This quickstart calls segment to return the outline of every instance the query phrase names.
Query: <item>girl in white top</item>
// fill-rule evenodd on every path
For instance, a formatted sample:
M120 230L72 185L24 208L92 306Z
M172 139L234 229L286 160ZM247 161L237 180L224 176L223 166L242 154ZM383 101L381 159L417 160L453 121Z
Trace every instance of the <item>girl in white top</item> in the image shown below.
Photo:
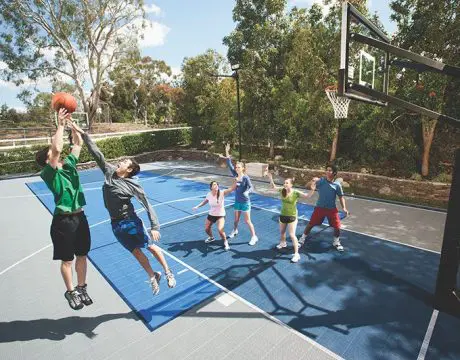
M207 194L205 199L201 203L194 207L193 206L193 211L196 211L199 207L203 206L209 202L210 208L205 224L205 231L209 237L205 241L205 243L209 243L214 241L215 239L212 232L212 224L216 223L219 234L221 238L224 242L224 247L226 251L230 249L224 229L226 212L225 211L225 202L224 197L233 191L236 187L236 181L232 186L232 187L223 191L219 190L219 185L216 181L212 181L210 184L211 191Z

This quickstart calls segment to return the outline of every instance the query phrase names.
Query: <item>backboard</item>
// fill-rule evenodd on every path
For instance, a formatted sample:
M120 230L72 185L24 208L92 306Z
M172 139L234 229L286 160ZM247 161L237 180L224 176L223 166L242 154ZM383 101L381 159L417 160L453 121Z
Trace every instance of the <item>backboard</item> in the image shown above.
M87 130L89 127L89 123L88 114L85 112L73 112L71 116L73 121L84 130ZM57 127L57 112L55 112L55 123Z
M341 45L341 52L339 76L338 91L339 95L348 97L355 100L367 102L377 105L386 106L387 102L380 100L356 90L356 85L386 93L388 92L388 66L389 52L356 40L356 36L365 36L386 43L390 43L390 40L383 31L376 26L349 3L345 2L342 6Z
M443 91L448 83L460 78L460 68L443 63L439 61L398 47L391 44L391 40L383 31L348 2L343 2L342 7L341 40L340 47L340 64L338 82L337 95L379 106L395 105L405 109L412 113L417 113L433 119L444 120L456 126L460 126L460 120L440 113ZM427 54L431 49L426 49Z

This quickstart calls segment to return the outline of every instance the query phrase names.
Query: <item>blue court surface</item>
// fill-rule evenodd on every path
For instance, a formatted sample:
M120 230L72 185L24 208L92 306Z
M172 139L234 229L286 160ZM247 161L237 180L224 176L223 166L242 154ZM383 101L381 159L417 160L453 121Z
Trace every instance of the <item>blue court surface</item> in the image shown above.
M141 172L139 178L160 220L162 238L160 244L177 279L177 287L170 290L162 279L160 296L152 296L146 275L134 258L116 240L112 233L108 214L104 207L101 193L102 175L98 169L80 172L87 202L85 209L91 228L92 240L90 260L128 305L142 318L149 329L154 330L184 312L225 290L229 290L346 359L416 359L422 351L426 359L460 359L459 319L439 313L429 344L423 345L433 315L432 300L439 261L439 254L344 230L341 237L346 252L339 253L331 246L332 230L327 227L317 227L301 252L302 260L296 264L290 263L292 248L279 251L273 249L279 240L278 219L279 199L252 194L252 218L259 240L255 247L248 246L250 235L243 219L240 223L238 236L230 241L231 251L224 251L221 240L205 245L204 223L207 211L204 206L201 212L193 213L191 209L203 199L209 189L208 184L150 172ZM54 210L53 198L43 182L34 182L27 185L50 211ZM230 233L233 223L232 194L227 197L227 215L226 232ZM305 204L298 204L299 212L306 220L310 217L313 207ZM144 223L148 224L144 209L134 201ZM299 235L307 221L301 220L298 229ZM154 270L160 266L152 259Z

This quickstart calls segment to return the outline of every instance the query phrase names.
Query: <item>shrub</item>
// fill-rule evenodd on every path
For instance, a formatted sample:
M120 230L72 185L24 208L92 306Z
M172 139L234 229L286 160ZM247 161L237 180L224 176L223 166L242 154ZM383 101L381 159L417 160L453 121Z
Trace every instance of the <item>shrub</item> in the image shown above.
M146 152L173 147L179 145L190 144L191 136L191 129L180 129L178 130L168 130L144 133L125 136L118 138L111 138L98 141L97 144L107 159L111 159L126 156L131 156ZM17 148L0 153L0 175L27 173L35 173L40 171L34 160L36 151L42 149L45 145ZM84 145L79 158L81 163L87 162L93 159ZM65 145L63 151L64 156L68 154L70 150L69 146Z

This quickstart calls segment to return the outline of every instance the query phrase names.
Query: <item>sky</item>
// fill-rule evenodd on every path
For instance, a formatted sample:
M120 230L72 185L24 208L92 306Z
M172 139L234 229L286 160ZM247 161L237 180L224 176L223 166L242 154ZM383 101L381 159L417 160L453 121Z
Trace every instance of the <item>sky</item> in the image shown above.
M229 34L235 27L232 17L232 12L235 2L234 0L145 0L147 16L152 25L146 31L141 47L142 54L160 60L164 60L172 69L173 73L179 73L184 57L192 57L202 53L211 48L226 56L227 48L222 43L223 37ZM15 108L20 111L24 110L24 104L15 97L21 90L14 85L0 80L0 105L5 104L11 108ZM367 0L371 13L377 12L387 31L391 32L395 31L395 24L390 21L390 13L389 0ZM296 6L300 8L309 7L314 3L322 4L322 0L288 0L288 7ZM50 91L46 82L40 82L42 91ZM0 70L3 65L0 61Z

